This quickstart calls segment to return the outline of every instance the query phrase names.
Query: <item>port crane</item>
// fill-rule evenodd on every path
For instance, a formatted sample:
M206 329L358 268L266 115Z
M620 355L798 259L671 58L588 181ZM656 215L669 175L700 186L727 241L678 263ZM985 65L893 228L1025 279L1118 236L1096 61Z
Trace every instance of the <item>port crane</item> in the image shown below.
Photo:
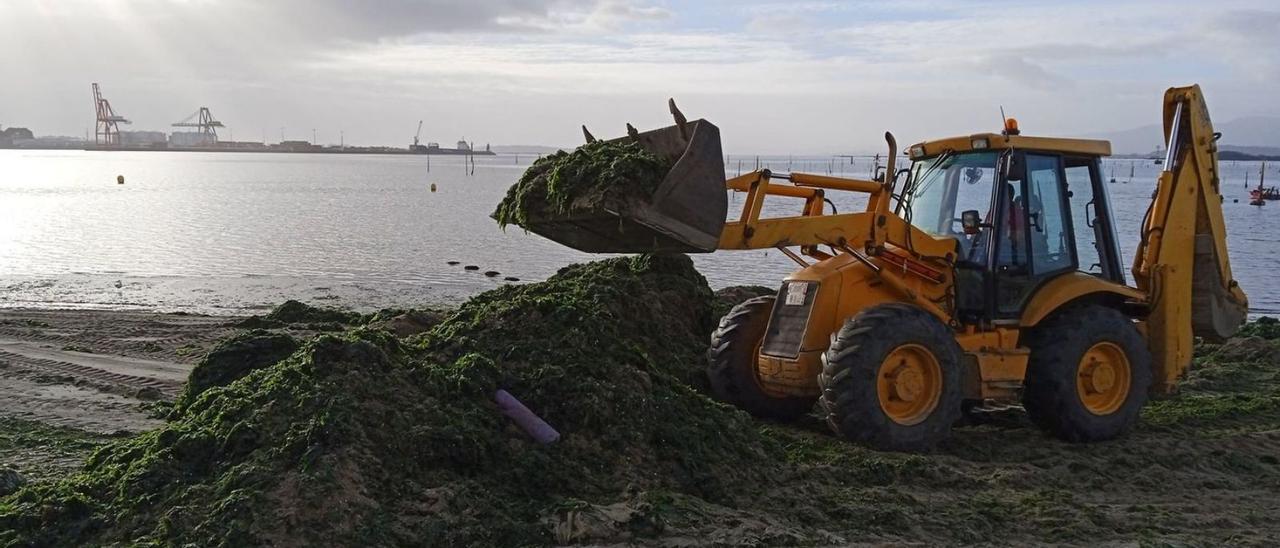
M130 124L131 121L122 116L115 114L108 100L101 95L99 84L95 82L92 86L96 115L95 138L95 144L102 146L117 146L121 145L118 124Z
M196 132L210 136L210 142L217 142L217 128L225 127L223 123L213 118L209 109L202 106L198 110L181 121L171 124L174 127L183 127L196 128Z
M417 127L417 130L413 139L413 143L410 149L415 150L422 148L420 144L420 135L423 123L424 121L420 120Z

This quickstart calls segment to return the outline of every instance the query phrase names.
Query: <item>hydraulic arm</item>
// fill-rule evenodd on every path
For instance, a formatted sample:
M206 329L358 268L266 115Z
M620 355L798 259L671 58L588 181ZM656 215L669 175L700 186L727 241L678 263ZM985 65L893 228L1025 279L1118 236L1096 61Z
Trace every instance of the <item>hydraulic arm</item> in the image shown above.
M1153 355L1156 390L1167 392L1191 363L1193 335L1219 341L1233 334L1244 320L1247 312L1247 298L1232 276L1228 255L1216 152L1219 134L1214 133L1210 117L1199 86L1169 88L1164 97L1164 127L1167 144L1167 154L1154 197L1144 220L1140 245L1134 259L1133 272L1138 288L1148 293L1151 310L1146 323L1148 343Z

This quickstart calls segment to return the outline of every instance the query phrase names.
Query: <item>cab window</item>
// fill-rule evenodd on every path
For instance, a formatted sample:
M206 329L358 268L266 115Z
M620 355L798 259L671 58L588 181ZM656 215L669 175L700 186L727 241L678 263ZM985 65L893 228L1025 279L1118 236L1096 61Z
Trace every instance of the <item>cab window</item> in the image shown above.
M1064 157L1067 190L1079 270L1086 273L1119 283L1125 283L1113 225L1111 224L1110 207L1105 187L1101 177L1101 165L1097 158L1077 157Z
M1025 231L1031 250L1033 274L1042 275L1073 268L1075 261L1073 250L1075 242L1071 235L1071 228L1059 156L1027 154L1027 194L1019 202L1015 202L1013 220L1025 220Z
M911 186L900 205L899 213L914 226L934 236L947 237L956 240L961 259L985 264L985 255L981 254L986 232L966 233L961 220L964 211L977 211L987 223L992 222L991 198L996 173L997 153L986 151L954 154L948 153L935 158L919 161L913 165Z

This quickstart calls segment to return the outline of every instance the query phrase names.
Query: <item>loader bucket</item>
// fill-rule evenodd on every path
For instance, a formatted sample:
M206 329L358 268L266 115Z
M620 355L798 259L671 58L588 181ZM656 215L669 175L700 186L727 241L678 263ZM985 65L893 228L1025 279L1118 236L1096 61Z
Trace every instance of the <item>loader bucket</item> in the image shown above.
M717 250L727 211L724 163L718 127L704 120L686 121L671 104L678 124L645 132L630 131L628 136L613 141L638 141L644 149L670 162L672 167L649 200L628 204L624 207L610 206L563 215L548 215L530 218L524 228L549 239L581 251L593 253L708 252Z

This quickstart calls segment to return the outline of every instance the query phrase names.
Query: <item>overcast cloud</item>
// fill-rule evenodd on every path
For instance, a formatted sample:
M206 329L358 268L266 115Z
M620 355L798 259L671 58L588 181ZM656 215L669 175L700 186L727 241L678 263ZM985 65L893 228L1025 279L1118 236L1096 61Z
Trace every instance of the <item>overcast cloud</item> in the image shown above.
M1269 1L1100 2L913 0L901 2L826 2L606 0L381 0L0 0L0 124L29 126L39 134L82 135L94 122L88 84L98 81L118 112L134 120L131 129L162 129L207 105L238 140L310 138L313 127L322 143L337 143L341 129L348 144L408 144L419 119L425 120L424 138L447 143L464 136L479 143L573 145L579 140L578 124L586 123L598 135L621 134L626 121L643 128L666 124L665 98L673 95L687 114L710 119L722 127L727 149L736 152L800 152L875 151L886 128L903 141L996 128L1000 106L1020 119L1028 133L1083 134L1157 123L1160 93L1170 85L1201 82L1217 120L1280 113L1280 7Z

